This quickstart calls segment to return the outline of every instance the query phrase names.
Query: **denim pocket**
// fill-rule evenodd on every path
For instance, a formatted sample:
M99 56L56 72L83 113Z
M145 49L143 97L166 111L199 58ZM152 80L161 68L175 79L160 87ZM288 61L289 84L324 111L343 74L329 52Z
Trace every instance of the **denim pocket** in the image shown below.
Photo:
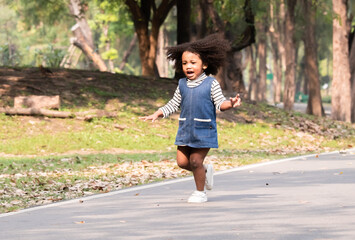
M211 136L211 132L212 128L213 128L211 119L202 119L194 118L194 133L195 137L199 137L201 138L206 137L210 137Z

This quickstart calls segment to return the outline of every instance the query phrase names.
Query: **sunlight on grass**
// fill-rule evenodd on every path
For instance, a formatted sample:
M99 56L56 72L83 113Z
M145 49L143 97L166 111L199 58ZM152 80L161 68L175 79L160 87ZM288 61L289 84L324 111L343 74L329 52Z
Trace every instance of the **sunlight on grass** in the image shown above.
M95 119L91 122L76 121L71 119L61 121L57 128L50 128L51 121L29 120L25 122L22 118L1 116L0 121L2 127L0 133L1 144L0 153L23 155L44 155L54 153L63 153L83 149L87 150L100 151L112 149L168 151L175 148L174 143L177 127L177 121L173 119L161 119L153 123L149 121L145 122L140 120L135 113L132 113L132 108L127 108L125 112L120 112L117 119ZM301 152L311 151L320 148L334 149L347 147L354 138L329 139L323 136L316 136L308 133L274 127L267 123L260 122L250 123L237 123L220 120L218 124L219 144L221 149L252 150L263 150L274 151L292 149Z

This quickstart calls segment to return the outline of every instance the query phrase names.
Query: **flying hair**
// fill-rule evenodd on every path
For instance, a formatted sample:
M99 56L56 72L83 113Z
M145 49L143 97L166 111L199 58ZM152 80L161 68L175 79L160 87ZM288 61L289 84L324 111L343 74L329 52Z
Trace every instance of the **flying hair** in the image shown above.
M167 59L174 62L174 68L178 73L182 73L182 56L183 52L188 51L199 55L203 63L207 65L207 69L204 70L207 75L216 75L220 67L224 65L226 59L227 53L231 48L228 40L224 39L221 34L215 33L217 34L212 34L202 39L196 41L185 43L170 47L167 47Z

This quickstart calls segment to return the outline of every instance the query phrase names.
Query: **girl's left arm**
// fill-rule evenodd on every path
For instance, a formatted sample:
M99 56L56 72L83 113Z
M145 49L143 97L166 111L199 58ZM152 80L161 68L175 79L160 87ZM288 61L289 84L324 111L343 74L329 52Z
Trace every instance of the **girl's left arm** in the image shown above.
M232 98L231 96L230 99L223 102L220 107L220 110L223 111L233 108L237 107L241 105L241 99L239 94L236 95L236 96Z
M223 94L220 85L217 80L214 80L214 81L211 87L211 97L218 110L223 111L227 110L231 108L237 107L241 105L241 100L239 94L238 94L233 98L231 98L228 100L227 101Z

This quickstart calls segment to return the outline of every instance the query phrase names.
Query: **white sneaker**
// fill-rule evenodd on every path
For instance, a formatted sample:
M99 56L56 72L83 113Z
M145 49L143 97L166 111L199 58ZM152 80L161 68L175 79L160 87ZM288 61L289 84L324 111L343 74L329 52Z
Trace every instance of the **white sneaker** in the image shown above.
M188 198L188 202L191 203L200 203L207 202L207 194L205 192L201 191L194 191L190 197Z
M208 164L205 166L206 170L206 175L205 186L207 190L212 190L214 181L213 177L214 171L213 166L212 164Z

